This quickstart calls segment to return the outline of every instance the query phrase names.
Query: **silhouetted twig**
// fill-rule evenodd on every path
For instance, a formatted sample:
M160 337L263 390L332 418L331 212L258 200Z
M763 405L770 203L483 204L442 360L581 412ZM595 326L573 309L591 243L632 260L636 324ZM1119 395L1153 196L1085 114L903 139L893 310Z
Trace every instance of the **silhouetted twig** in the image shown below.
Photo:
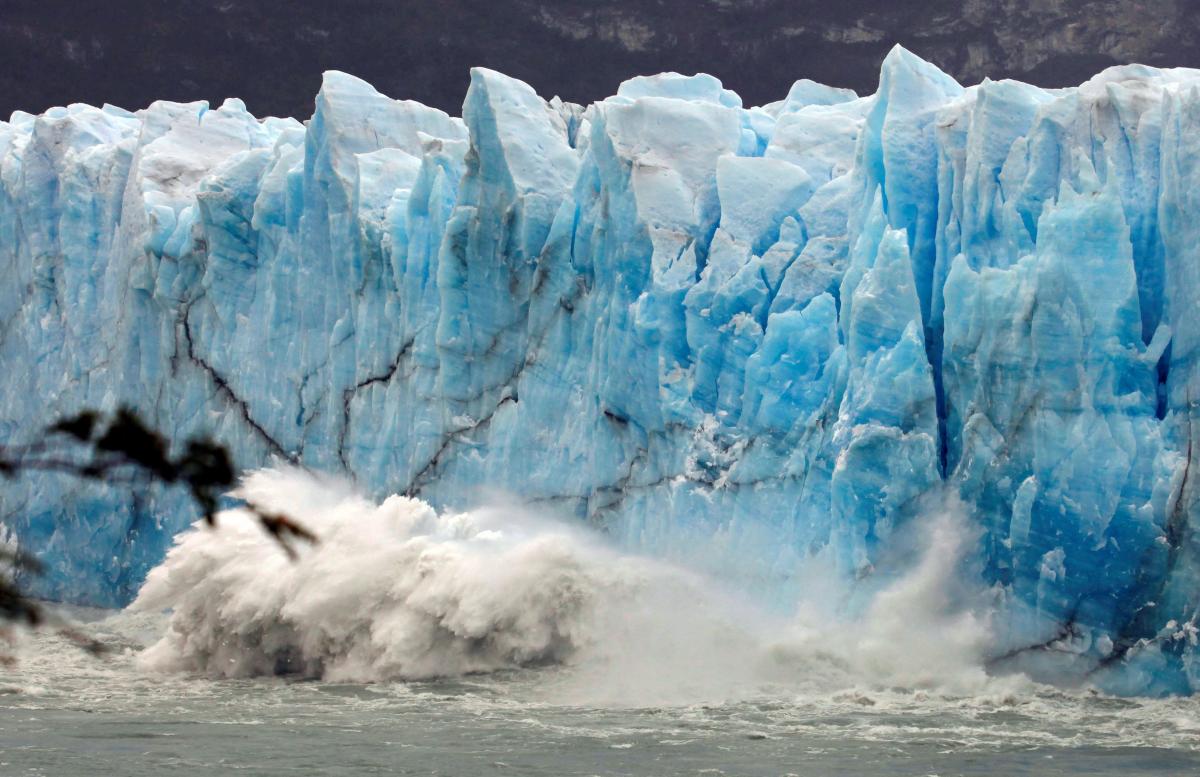
M95 411L87 410L60 420L46 428L47 438L25 445L0 445L0 476L12 478L26 471L57 472L85 479L132 485L154 481L186 488L210 527L216 526L220 498L235 485L236 473L227 448L205 437L189 439L178 457L171 457L167 438L144 423L132 409L121 408L107 420ZM20 589L18 579L22 574L39 575L42 564L30 556L0 547L0 622L21 623L33 628L47 624L44 611ZM264 510L248 502L245 507L257 517L261 526L291 559L297 557L295 542L317 543L316 535L287 516ZM92 654L103 653L103 645L64 624L57 632Z

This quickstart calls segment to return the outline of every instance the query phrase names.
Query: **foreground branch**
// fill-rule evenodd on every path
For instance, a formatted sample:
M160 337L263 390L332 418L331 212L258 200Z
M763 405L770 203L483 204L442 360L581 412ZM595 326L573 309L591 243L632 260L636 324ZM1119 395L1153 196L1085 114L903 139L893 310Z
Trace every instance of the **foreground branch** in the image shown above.
M26 472L53 472L84 479L144 488L153 483L186 488L209 527L216 527L220 499L235 485L235 471L228 449L210 439L199 437L188 440L179 456L171 457L167 438L144 423L132 409L121 408L107 420L90 409L47 426L45 439L28 445L0 445L0 475L12 479ZM0 547L0 624L23 624L31 628L55 625L58 633L91 653L100 654L104 647L63 623L52 624L44 609L20 588L19 578L42 573L42 564L30 555ZM269 512L249 502L244 507L255 515L263 529L291 559L297 558L297 542L314 544L319 540L311 531L284 514Z

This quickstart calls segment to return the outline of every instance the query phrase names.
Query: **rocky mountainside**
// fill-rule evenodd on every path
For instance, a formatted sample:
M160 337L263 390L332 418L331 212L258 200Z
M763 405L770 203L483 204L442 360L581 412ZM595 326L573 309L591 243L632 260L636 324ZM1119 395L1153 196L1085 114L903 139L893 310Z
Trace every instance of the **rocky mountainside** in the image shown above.
M485 4L463 0L340 0L336 3L297 0L282 5L251 0L134 0L74 5L69 15L42 0L3 0L0 16L0 117L18 109L33 112L69 102L114 103L134 110L160 98L186 100L240 95L254 113L308 117L322 71L333 67L367 78L385 93L459 113L470 66L485 65L527 81L544 94L584 103L612 93L619 82L633 75L667 70L712 72L752 104L778 99L799 76L871 93L885 53L898 42L965 82L1010 76L1045 86L1075 85L1109 64L1137 61L1160 66L1200 65L1200 5L1191 0L932 0L921 2L867 0L617 0L599 5L591 0L493 0Z

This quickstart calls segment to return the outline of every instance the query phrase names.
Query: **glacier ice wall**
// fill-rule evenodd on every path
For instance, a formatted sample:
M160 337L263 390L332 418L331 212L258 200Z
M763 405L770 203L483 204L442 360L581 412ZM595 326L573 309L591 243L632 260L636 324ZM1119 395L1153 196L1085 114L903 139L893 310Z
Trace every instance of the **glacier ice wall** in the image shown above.
M1005 80L967 88L899 47L884 61L878 93L866 97L800 80L782 101L750 109L711 76L636 77L591 107L540 99L529 86L486 69L473 70L461 120L416 103L391 100L348 74L327 73L310 122L253 118L240 103L157 103L139 112L76 105L0 122L0 354L9 377L0 388L0 435L25 441L48 419L86 407L133 406L178 437L213 431L247 467L279 459L348 474L369 492L414 494L457 508L502 491L598 525L629 548L688 562L787 605L806 559L820 557L860 591L880 586L891 539L936 491L956 491L982 531L976 570L997 598L994 664L1131 692L1189 692L1200 687L1200 510L1193 442L1200 430L1200 71L1113 67L1076 89L1048 90ZM183 495L82 485L47 476L5 482L0 517L23 545L50 562L41 594L100 605L125 604L192 514Z

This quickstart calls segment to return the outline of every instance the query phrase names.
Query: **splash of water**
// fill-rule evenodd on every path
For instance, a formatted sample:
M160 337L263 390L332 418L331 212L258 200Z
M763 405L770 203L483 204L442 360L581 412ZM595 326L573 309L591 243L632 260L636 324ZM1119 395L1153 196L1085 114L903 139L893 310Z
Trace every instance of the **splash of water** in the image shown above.
M977 593L962 583L961 566L973 537L954 505L933 510L896 546L909 551L856 617L841 613L834 575L817 561L805 571L811 592L793 618L767 613L694 573L667 563L622 553L586 529L511 507L442 515L418 500L393 495L377 505L339 483L291 471L265 470L248 477L242 495L264 508L288 513L322 538L292 563L261 532L251 515L239 509L224 512L217 532L198 527L181 536L163 563L151 573L133 609L172 611L166 634L140 656L144 668L228 677L288 673L348 681L431 678L543 665L566 666L555 688L561 698L649 703L748 696L766 687L846 688L866 684L976 689L988 681L982 668L989 633L986 612Z

